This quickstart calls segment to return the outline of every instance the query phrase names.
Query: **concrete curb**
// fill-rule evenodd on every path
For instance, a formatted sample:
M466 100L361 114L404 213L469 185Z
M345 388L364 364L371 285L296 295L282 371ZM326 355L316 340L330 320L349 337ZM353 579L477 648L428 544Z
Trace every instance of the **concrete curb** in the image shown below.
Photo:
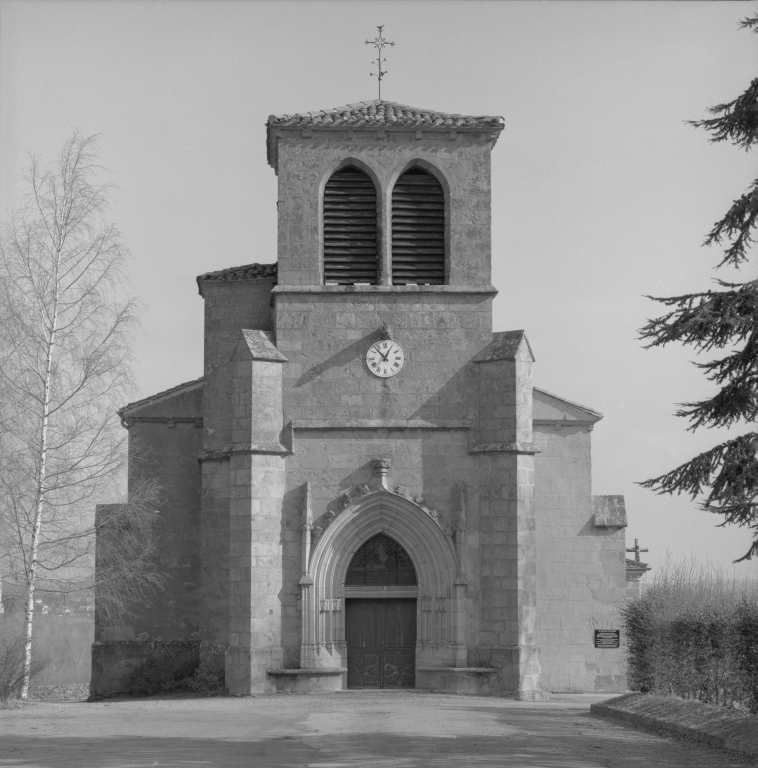
M691 700L683 700L671 697L632 693L590 706L590 714L612 718L650 729L661 729L721 748L758 756L758 718L740 714L718 707Z

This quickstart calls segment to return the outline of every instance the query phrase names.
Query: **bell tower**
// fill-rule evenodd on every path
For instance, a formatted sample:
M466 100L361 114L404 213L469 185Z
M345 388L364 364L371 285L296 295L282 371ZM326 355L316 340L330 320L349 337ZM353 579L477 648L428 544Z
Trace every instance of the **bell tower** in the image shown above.
M377 269L376 280L354 279L354 283L374 283L384 286L413 282L449 285L458 289L490 286L491 230L490 195L490 153L503 127L503 118L487 116L469 117L416 109L379 100L359 103L323 112L270 116L268 123L268 159L279 178L278 197L279 241L279 286L322 286L330 281L323 267L334 241L335 198L349 198L344 213L369 225L374 216ZM442 244L444 274L423 272L415 282L399 267L410 264L405 246L417 239L416 262L428 261L438 265L432 243ZM360 199L359 183L369 194ZM435 230L434 221L442 224L442 231ZM375 200L369 200L373 184Z

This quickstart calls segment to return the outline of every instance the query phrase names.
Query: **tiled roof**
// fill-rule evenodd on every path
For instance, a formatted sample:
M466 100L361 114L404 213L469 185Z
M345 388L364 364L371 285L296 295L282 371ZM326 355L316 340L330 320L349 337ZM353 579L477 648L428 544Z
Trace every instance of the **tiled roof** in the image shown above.
M254 279L277 279L277 263L265 264L259 264L255 263L251 264L228 268L199 275L196 279L199 292L202 296L202 290L201 286L203 282L225 281L223 282Z
M325 110L270 116L267 122L267 152L269 164L276 170L278 165L277 144L274 128L342 128L391 128L415 128L441 132L460 129L471 132L494 131L495 140L504 124L503 117L483 115L474 116L423 109L377 99L370 101L363 101Z
M267 123L267 127L288 126L298 126L321 127L344 126L353 127L368 126L448 128L469 127L502 127L504 120L500 116L468 116L412 107L382 100L360 102L330 109L286 115L271 115Z
M203 274L197 277L197 281L221 281L244 280L256 278L277 278L277 263L265 264L260 264L254 263L220 270Z

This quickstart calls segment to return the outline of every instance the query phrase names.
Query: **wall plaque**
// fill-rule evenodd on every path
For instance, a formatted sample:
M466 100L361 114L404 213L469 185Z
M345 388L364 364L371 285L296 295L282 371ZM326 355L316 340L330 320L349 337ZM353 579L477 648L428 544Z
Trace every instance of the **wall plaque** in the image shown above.
M594 644L595 648L602 648L607 649L620 647L620 630L596 630L594 632Z

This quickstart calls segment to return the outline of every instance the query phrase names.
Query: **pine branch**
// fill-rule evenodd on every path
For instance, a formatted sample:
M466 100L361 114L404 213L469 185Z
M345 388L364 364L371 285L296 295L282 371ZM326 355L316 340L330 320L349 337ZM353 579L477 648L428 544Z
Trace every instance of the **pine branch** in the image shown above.
M744 347L725 357L705 363L694 363L695 366L705 371L707 379L721 385L741 378L748 380L758 376L758 326L744 345Z
M758 504L756 500L758 496L758 433L749 433L721 444L661 476L638 484L659 494L688 494L693 500L710 489L707 496L699 505L702 510L724 517L720 526L733 525L750 528L753 532L753 543L746 553L734 562L742 562L758 555Z
M758 417L758 372L749 378L741 378L721 388L714 397L701 401L682 403L680 409L675 412L676 416L688 418L691 423L687 430L692 431L702 427L729 428L742 419L753 421Z
M710 142L714 143L729 141L747 151L758 139L758 111L755 107L758 103L758 78L754 78L745 92L730 102L717 105L708 109L708 113L719 116L696 121L688 120L688 124L699 128L703 128L711 134Z
M708 234L704 243L707 247L714 243L721 245L725 239L730 243L724 251L724 255L717 268L727 265L738 267L749 259L748 249L753 242L752 231L758 222L758 178L739 199L735 200L723 219L715 223L712 229Z
M647 296L652 300L675 309L664 316L650 320L639 332L641 340L650 342L644 348L661 346L674 342L692 345L699 351L707 351L745 340L754 333L758 323L758 281L742 284L736 284L717 281L719 285L733 290L698 293L664 298Z

